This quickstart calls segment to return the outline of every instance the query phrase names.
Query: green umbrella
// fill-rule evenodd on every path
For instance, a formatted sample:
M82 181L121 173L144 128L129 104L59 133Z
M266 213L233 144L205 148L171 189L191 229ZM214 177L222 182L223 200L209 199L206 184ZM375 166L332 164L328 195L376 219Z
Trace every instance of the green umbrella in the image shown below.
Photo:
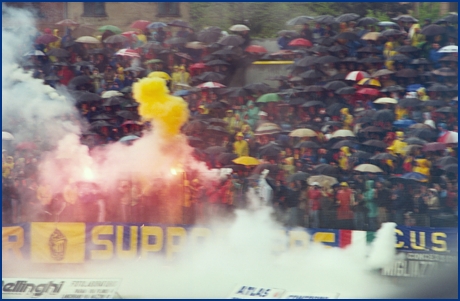
M100 27L99 26L98 31L103 32L107 30L112 32L116 34L121 34L123 31L119 28L115 26L111 25L105 25Z
M162 63L163 61L159 59L153 59L149 60L143 63L146 64L151 64L158 63Z
M279 94L273 93L268 93L259 97L256 102L259 103L277 102L282 99L277 95Z

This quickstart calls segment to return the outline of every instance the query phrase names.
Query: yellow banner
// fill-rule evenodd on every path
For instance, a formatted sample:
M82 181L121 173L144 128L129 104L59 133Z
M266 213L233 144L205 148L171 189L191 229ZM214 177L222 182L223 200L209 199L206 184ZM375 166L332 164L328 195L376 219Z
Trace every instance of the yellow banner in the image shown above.
M85 259L85 223L31 223L31 261L41 263L83 263Z

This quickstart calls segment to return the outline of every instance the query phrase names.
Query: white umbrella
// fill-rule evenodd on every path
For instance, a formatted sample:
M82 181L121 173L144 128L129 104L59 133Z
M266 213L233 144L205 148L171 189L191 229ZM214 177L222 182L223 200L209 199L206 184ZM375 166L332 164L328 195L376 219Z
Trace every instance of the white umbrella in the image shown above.
M372 164L362 164L355 167L354 170L362 172L375 173L379 173L384 171L377 166Z
M440 53L458 53L458 46L456 45L449 45L447 46L443 47L437 51Z
M302 129L297 129L293 131L289 134L289 136L294 137L315 137L318 135L313 130L305 128L300 128Z
M396 104L399 102L396 99L387 97L382 97L384 98L380 98L374 101L374 103L379 104Z
M106 91L103 93L102 93L101 97L104 98L108 98L116 96L123 96L123 93L119 92L120 91L111 90L110 91Z
M282 131L280 127L276 124L267 122L260 125L256 130L254 135L258 136L263 135L267 135L279 133Z
M100 44L101 42L97 39L95 37L89 36L82 36L75 40L75 42L81 43L94 44Z
M349 137L355 137L354 133L352 131L348 130L340 129L342 130L338 130L333 133L332 132L331 138Z
M319 184L319 186L328 188L337 183L338 183L338 180L335 178L330 176L322 175L315 175L317 176L312 176L307 179L308 186L309 185L313 185L315 182Z
M116 55L132 57L136 57L139 58L140 56L135 50L131 49L122 49L118 51L117 50Z
M2 131L2 140L14 140L14 136L10 133L8 132Z
M44 55L46 54L41 51L37 50L34 50L30 51L23 55L26 56L46 56Z
M237 24L232 26L228 29L231 31L238 32L243 31L247 31L251 30L245 25L241 24Z

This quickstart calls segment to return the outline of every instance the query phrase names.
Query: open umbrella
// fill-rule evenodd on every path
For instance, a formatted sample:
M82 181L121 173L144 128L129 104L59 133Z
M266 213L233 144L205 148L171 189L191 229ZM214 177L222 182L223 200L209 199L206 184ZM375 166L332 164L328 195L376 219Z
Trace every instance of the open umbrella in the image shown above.
M322 15L315 17L314 20L316 23L328 25L335 23L337 23L337 22L333 16L329 15Z
M360 38L363 40L369 40L374 41L378 40L379 36L380 38L380 33L378 32L369 32L367 33Z
M46 56L46 54L39 50L32 50L30 51L23 55L26 56Z
M130 26L130 28L141 29L139 30L144 30L146 29L148 25L152 24L151 21L145 20L135 20Z
M343 40L358 41L360 39L359 36L354 33L350 32L343 32L339 34L335 36L334 35L334 39L339 40Z
M305 72L304 72L298 75L302 78L309 79L318 79L324 77L326 74L321 71L315 70L310 70Z
M268 135L280 133L283 130L277 125L278 124L266 122L268 123L264 123L257 127L256 132L255 130L255 135Z
M68 87L72 89L74 89L79 86L82 85L88 84L92 84L92 79L88 76L84 75L80 75L80 76L75 77L69 82Z
M312 47L313 45L310 41L302 38L298 38L293 40L288 43L289 46L297 46L308 47Z
M114 106L118 106L122 104L122 103L126 101L126 99L122 97L119 97L115 96L107 99L105 101L102 105L103 106L110 106L110 107Z
M443 47L438 50L439 53L458 53L458 46L456 45L448 45Z
M70 54L67 50L60 48L51 48L46 54L49 56L53 56L58 58L62 58L69 57L70 55Z
M415 137L428 141L432 141L436 139L437 135L437 134L434 130L428 129L412 129L408 132L408 136L411 137Z
M302 104L302 107L311 107L316 106L325 107L325 103L324 103L320 101L309 101Z
M360 48L356 51L359 53L381 53L381 50L380 50L376 48L371 45L367 46L366 46L362 48Z
M313 20L315 18L308 16L300 16L289 20L289 21L286 22L286 25L289 26L301 25L309 23L309 21Z
M446 31L446 27L435 24L432 24L422 28L421 33L422 34L426 36L432 36L441 35L445 33Z
M238 164L246 166L254 166L259 164L260 163L259 160L253 157L247 156L242 156L238 158L233 160L232 162L236 164Z
M317 59L316 62L318 64L328 64L335 63L340 61L341 60L337 57L329 55L325 55L327 56L322 56Z
M336 93L334 94L343 95L351 95L356 93L356 88L352 87L342 87L344 88L340 88L334 92Z
M226 152L218 154L217 158L216 158L218 162L219 162L224 165L228 165L232 163L232 161L238 158L238 155L237 155L233 153L224 153Z
M312 169L319 175L325 175L336 178L339 174L339 170L337 167L327 164L320 164L316 166Z
M137 114L131 111L121 110L116 112L116 115L128 120L137 120L138 118Z
M257 92L266 93L270 91L271 89L271 88L268 84L264 83L254 83L244 86L244 89L248 90L255 93Z
M204 131L205 131L212 134L217 135L228 135L228 133L223 127L217 126L209 126L204 129Z
M358 14L352 13L346 13L341 15L336 18L336 21L340 23L344 22L348 22L353 21L359 19L360 16Z
M276 156L282 151L282 147L276 143L272 142L269 143L259 148L259 152L260 156Z
M440 142L430 142L432 143L428 143L423 146L422 151L430 152L435 151L442 151L446 149L446 145Z
M198 37L198 41L208 44L216 42L221 38L221 31L219 27L218 30L210 29L206 29L199 32L197 36Z
M382 133L386 131L383 128L375 126L368 126L363 129L362 128L362 132L367 133ZM367 142L371 141L370 139L369 141L365 141ZM366 145L370 145L365 143L364 143Z
M107 120L107 121L115 118L114 117L114 116L109 115L105 113L103 113L98 115L97 115L91 118L90 120L92 121L103 120Z
M416 172L412 172L404 174L402 176L398 177L397 178L405 180L410 180L418 182L428 182L428 179L426 175Z
M316 132L310 129L304 128L300 128L302 129L297 129L293 131L290 133L289 134L290 137L315 137L317 136Z
M343 140L334 144L331 148L332 149L336 150L341 148L345 146L351 148L355 148L357 144L350 140Z
M399 101L393 98L385 97L381 98L378 98L378 99L374 101L374 103L379 104L397 104L398 102Z
M380 153L376 155L375 155L369 158L372 160L393 160L393 161L397 159L398 158L388 153Z
M328 90L336 91L341 88L348 87L348 86L345 82L341 81L333 81L326 83L323 87Z
M422 105L422 103L419 99L415 98L403 98L399 100L399 106L406 108L407 107L416 107Z
M224 80L225 79L225 75L215 72L205 72L195 77L198 79L204 82L220 82Z
M448 92L450 88L445 85L438 83L434 83L434 84L426 89L426 91L431 92Z
M422 145L422 146L428 143L427 141L416 137L409 137L404 140L407 144L418 145Z
M251 29L245 25L241 24L237 24L232 26L228 29L231 31L238 32L248 31Z
M135 135L128 135L123 137L119 140L119 142L126 143L130 141L133 141L138 139L141 138Z
M382 94L383 93L396 92L401 92L406 91L406 89L398 85L393 85L395 86L391 86L381 89Z
M100 27L99 26L98 31L101 32L110 31L117 35L117 34L121 34L123 32L119 27L111 25L105 25Z
M351 137L355 137L354 133L352 131L348 130L341 129L332 133L331 138L342 138Z
M317 175L313 176L310 176L307 180L308 185L313 185L313 183L318 183L320 187L324 187L328 188L338 183L338 180L334 177L323 175Z
M287 178L287 182L304 181L308 180L307 179L310 175L308 173L299 171L291 175Z
M380 173L384 171L377 166L372 164L362 164L357 166L353 169L356 171L367 173Z
M376 121L389 122L393 122L395 118L393 111L385 109L386 110L378 110L373 116L373 120Z
M278 102L282 99L277 95L279 94L273 93L268 93L259 97L256 101L256 103L263 103L274 102Z
M364 78L359 81L358 81L357 85L366 86L382 87L379 81L375 79L371 78Z
M341 103L334 103L326 108L326 111L327 115L332 116L340 116L340 110L343 108L349 107L345 104Z
M400 15L391 19L395 21L400 21L408 23L417 23L418 21L419 20L415 18L410 15Z
M238 46L244 43L244 39L241 36L237 35L229 35L224 37L223 37L218 41L217 42L218 44L226 46Z
M195 87L202 89L209 89L222 88L226 87L225 85L215 82L205 82Z
M319 57L313 56L306 56L299 60L294 63L295 66L298 67L306 67L311 66L315 64L318 58Z
M378 140L368 140L361 144L368 146L380 149L386 149L388 147L387 144L382 141Z
M372 88L362 88L358 90L357 89L356 93L359 94L375 96L378 96L380 93L380 91L376 89Z
M383 69L379 70L371 74L371 78L372 76L373 78L387 75L393 74L396 72L386 69Z
M8 132L2 131L2 140L4 140L9 141L14 140L14 136L10 133Z
M294 148L305 148L316 149L320 148L320 145L312 141L301 141L303 142L299 142Z
M223 153L224 153L228 150L224 147L218 146L213 146L206 148L204 151L206 154L215 155Z
M37 44L41 44L46 45L53 42L57 41L59 38L51 34L44 34L40 36L35 40L36 45Z
M136 50L132 49L120 49L114 54L117 55L129 57L140 58L140 56L138 52Z
M381 32L380 33L380 37L383 37L398 36L405 34L399 30L395 29L387 29Z
M451 164L444 166L443 166L440 168L446 172L451 173L458 174L458 164L456 163L452 164Z
M262 54L267 53L267 51L263 46L255 45L249 45L245 50L246 52L251 53L258 54Z
M446 156L437 160L435 163L438 166L444 166L452 164L458 164L458 159L454 157L450 156Z
M456 71L451 68L447 67L445 67L437 69L431 72L434 74L440 76L446 76L444 77L451 76L457 76L457 75Z
M454 144L458 143L458 134L457 132L449 131L447 133L440 137L439 137L437 141L441 143L448 144Z
M358 20L356 25L359 27L364 26L371 25L376 23L380 21L376 18L370 17L363 17Z
M347 80L355 81L359 81L365 78L370 78L370 76L367 72L361 71L353 71L349 73L348 73L346 77L344 78Z
M120 34L116 34L118 35L113 35L109 37L104 40L104 43L108 44L112 44L123 43L127 42L129 39L124 36Z
M394 121L393 124L395 127L400 128L407 128L417 123L416 122L416 121L409 119L399 119L401 120Z

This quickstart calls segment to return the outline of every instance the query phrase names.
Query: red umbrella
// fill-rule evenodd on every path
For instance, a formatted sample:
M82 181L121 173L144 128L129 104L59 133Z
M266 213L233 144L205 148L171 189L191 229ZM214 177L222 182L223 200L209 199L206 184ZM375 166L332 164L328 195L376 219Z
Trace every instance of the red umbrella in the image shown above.
M298 46L311 47L313 46L311 42L308 40L302 38L298 38L293 40L287 45L292 46Z
M116 51L116 55L132 57L136 57L139 58L140 56L138 52L136 50L132 49L122 49L117 52Z
M367 72L361 71L353 71L349 73L348 73L345 79L345 80L358 81L359 81L365 78L370 78L370 76Z
M362 94L374 96L378 96L380 93L380 91L376 89L370 88L363 88L359 90L355 93L360 94Z
M191 69L189 70L198 69L205 69L206 67L206 66L203 62L199 62L199 63L192 64L189 68Z
M35 42L37 44L42 44L46 45L50 43L54 42L58 40L58 37L55 36L51 34L45 34L38 37Z
M226 87L225 85L215 82L207 82L203 83L197 86L199 88L222 88Z
M36 149L37 147L35 143L31 142L24 142L20 143L16 145L16 149L21 150L29 150Z
M129 39L132 39L132 35L137 35L137 32L133 31L128 31L124 32L120 35L122 35Z
M70 19L64 19L66 20L62 20L56 23L56 25L69 26L76 26L80 24Z
M252 45L248 46L245 50L246 52L253 53L267 53L267 51L264 47L257 45Z
M448 144L453 144L458 143L458 133L456 132L448 131L443 135L440 137L439 137L437 141L441 143Z
M130 26L130 28L140 29L141 30L145 30L146 27L152 22L145 20L136 20L138 21L134 21Z

